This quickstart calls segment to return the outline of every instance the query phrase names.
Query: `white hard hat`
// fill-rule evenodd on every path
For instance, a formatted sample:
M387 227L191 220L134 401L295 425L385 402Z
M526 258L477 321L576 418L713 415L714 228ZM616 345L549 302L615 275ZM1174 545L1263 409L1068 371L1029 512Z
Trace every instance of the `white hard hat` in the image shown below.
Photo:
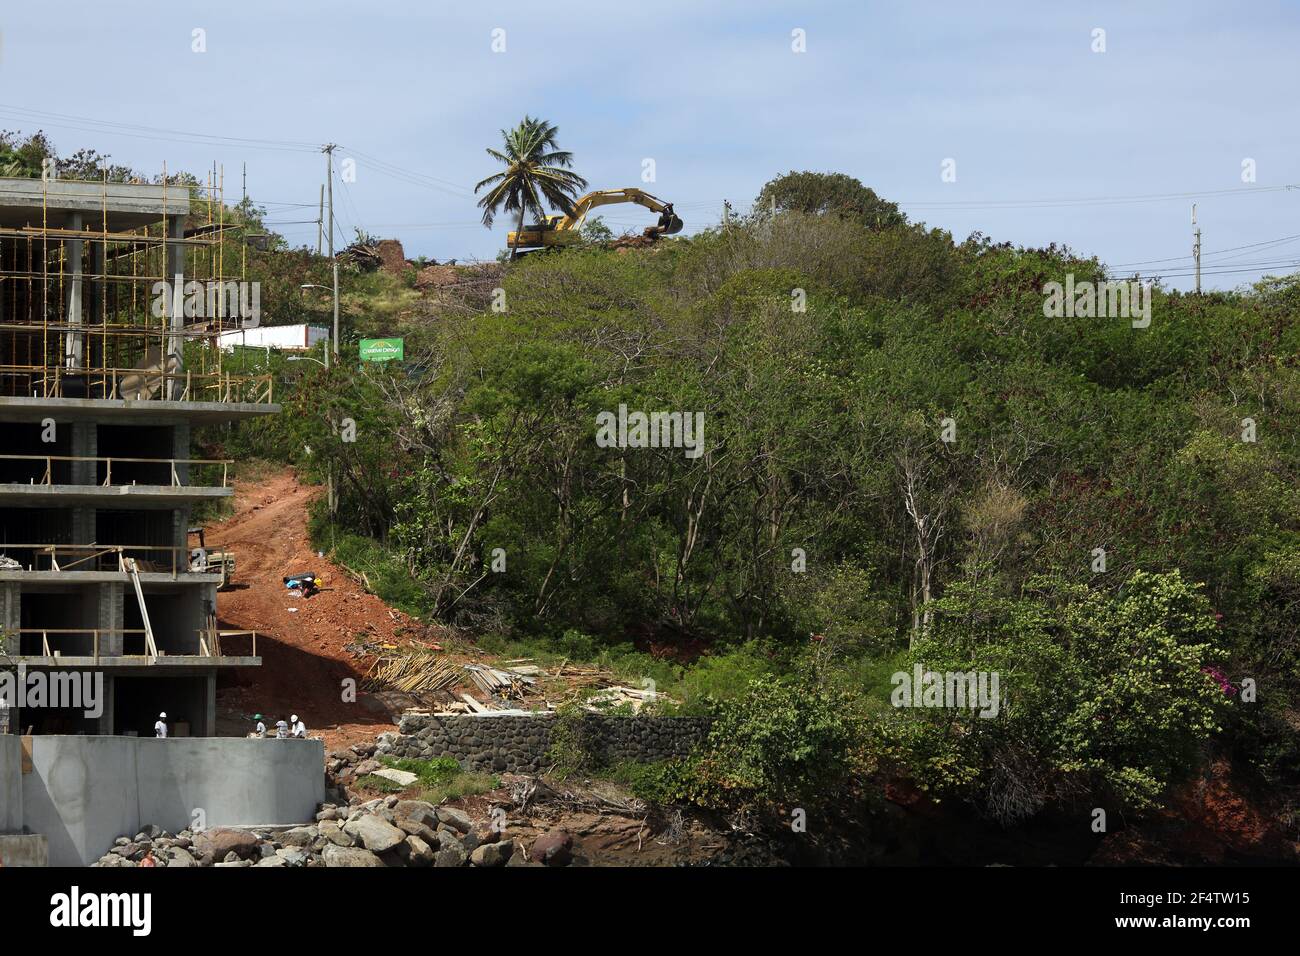
M297 722L299 717L295 714L291 716L291 721L293 722Z
M159 719L164 720L168 717L167 716L165 712L161 712L159 716Z

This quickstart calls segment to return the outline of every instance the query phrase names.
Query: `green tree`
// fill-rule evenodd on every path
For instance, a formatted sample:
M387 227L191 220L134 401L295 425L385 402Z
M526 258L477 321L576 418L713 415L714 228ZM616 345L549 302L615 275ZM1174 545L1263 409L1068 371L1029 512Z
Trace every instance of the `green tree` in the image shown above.
M477 204L484 210L482 222L490 228L498 211L517 212L517 231L522 231L526 211L540 220L545 214L543 201L567 214L571 212L578 190L587 187L587 181L572 171L572 153L557 149L558 128L545 121L527 116L515 129L502 130L503 150L487 148L485 152L507 168L476 183L475 192L485 187L491 187Z
M761 213L774 207L779 211L798 211L811 214L837 214L851 218L874 230L884 229L904 223L907 219L896 204L883 199L857 179L841 173L796 172L792 171L768 182L757 197L756 205Z

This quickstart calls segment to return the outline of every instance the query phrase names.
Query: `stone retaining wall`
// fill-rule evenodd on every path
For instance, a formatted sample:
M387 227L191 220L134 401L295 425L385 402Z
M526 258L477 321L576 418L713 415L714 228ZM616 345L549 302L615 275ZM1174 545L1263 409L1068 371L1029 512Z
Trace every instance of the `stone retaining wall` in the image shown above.
M431 759L444 756L454 757L467 771L536 773L551 763L547 759L557 718L553 713L533 717L468 715L451 716L406 715L401 719L398 736L380 745L379 752L401 758ZM650 762L685 756L706 738L712 721L705 717L612 716L585 713L576 726L583 747L598 763L613 764L625 761Z

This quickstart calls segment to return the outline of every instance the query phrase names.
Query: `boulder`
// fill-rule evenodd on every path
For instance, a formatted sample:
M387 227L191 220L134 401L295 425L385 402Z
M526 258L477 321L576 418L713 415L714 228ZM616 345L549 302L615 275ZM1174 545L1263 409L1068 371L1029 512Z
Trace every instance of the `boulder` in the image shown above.
M395 821L399 827L403 819L412 821L429 828L435 828L438 822L437 809L430 803L418 800L400 800L392 808Z
M552 830L543 834L533 843L531 857L548 866L562 866L571 861L573 840L571 835L562 830Z
M472 820L465 812L455 808L440 806L436 811L438 821L457 830L462 834L470 832L473 827Z
M470 854L470 861L474 866L491 867L504 866L509 860L514 848L513 843L508 842L504 843L498 842L480 845Z
M353 837L342 829L335 821L323 821L319 826L319 833L328 843L342 847L351 847L355 845Z
M331 844L324 849L322 856L326 866L331 868L344 867L380 867L384 865L378 856L368 850L357 847L339 847Z
M198 865L193 856L184 848L174 846L167 850L167 867L194 867Z
M432 865L435 860L435 854L428 843L419 836L412 835L407 837L406 844L408 851L408 864L415 867L424 867Z
M282 846L291 847L305 847L310 845L315 839L317 835L317 828L312 826L295 827L279 835L278 841Z
M506 864L507 867L540 867L544 865L536 860L527 860L521 844L516 841L512 841L513 850Z
M288 847L279 849L275 853L275 857L281 860L285 866L294 867L299 867L306 866L309 859L310 855L306 850L298 847Z
M224 827L213 827L202 832L195 838L194 847L202 857L225 861L229 854L233 852L237 858L244 859L254 857L257 853L258 840L255 834L248 831Z
M434 855L434 867L459 867L464 865L468 857L464 848L457 844L441 849Z
M375 815L363 815L355 821L346 825L344 830L356 840L360 841L366 849L376 853L390 849L405 840L407 834L403 831Z

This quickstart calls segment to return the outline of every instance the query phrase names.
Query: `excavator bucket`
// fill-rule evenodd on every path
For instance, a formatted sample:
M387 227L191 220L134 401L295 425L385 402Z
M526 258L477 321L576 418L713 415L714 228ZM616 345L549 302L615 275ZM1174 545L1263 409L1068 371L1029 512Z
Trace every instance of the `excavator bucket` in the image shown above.
M669 204L664 210L660 217L659 223L654 226L648 227L642 232L647 239L657 239L664 236L675 234L681 231L683 227L683 220L677 216Z

